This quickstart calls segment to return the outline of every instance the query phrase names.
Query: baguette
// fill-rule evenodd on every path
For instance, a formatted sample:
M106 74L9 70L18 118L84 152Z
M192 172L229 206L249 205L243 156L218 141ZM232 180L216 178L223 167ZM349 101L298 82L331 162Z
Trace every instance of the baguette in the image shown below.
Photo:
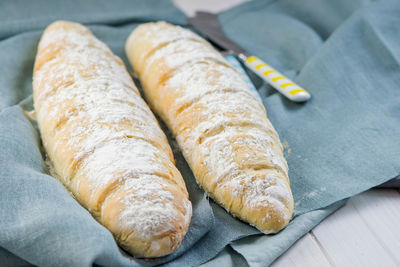
M188 229L192 211L185 184L180 173L175 166L173 155L166 138L154 116L140 95L122 61L112 53L108 47L93 36L89 29L80 24L63 21L57 21L48 26L41 37L35 62L33 82L34 98L34 106L44 147L51 164L57 177L81 204L90 211L94 218L110 230L120 246L136 257L159 257L173 252L179 245Z
M251 92L239 73L206 41L190 31L164 22L144 24L136 28L128 38L125 49L129 59L140 80L147 100L153 110L162 118L174 135L199 184L212 198L235 216L253 225L266 234L278 232L287 225L293 215L293 200L289 184L288 169L278 135L268 119L265 109L260 100Z

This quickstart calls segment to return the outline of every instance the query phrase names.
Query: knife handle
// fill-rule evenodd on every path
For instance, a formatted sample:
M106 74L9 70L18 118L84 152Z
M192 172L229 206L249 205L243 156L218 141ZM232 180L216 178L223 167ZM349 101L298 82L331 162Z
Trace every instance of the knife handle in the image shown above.
M246 57L246 56L242 54L238 56L243 60L244 64L264 80L274 87L278 91L289 99L295 102L304 102L310 99L311 95L304 89L286 77L257 57L253 56Z
M225 58L230 64L233 67L242 75L242 77L247 84L251 92L259 98L260 98L259 92L257 90L254 86L252 82L248 76L244 68L240 62L235 56L231 55L226 55Z

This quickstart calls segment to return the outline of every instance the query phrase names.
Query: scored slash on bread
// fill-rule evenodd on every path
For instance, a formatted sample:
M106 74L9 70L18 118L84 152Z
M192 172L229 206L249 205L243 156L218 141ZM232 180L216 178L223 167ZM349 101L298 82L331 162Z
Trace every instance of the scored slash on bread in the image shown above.
M34 106L45 150L58 178L83 206L88 209L97 220L110 230L120 245L135 256L142 257L158 257L171 253L179 246L189 226L192 210L185 184L180 173L175 166L172 152L165 136L151 111L141 97L122 61L112 53L108 47L93 36L89 29L77 23L58 21L47 27L40 41L34 68L33 86L34 90Z
M266 234L278 232L287 225L293 215L293 202L288 175L288 167L283 155L283 150L278 135L266 115L265 109L260 100L251 92L239 73L206 41L190 31L164 22L142 24L133 31L126 42L126 53L142 85L147 101L153 110L162 118L174 135L199 184L212 198L235 216L253 225Z

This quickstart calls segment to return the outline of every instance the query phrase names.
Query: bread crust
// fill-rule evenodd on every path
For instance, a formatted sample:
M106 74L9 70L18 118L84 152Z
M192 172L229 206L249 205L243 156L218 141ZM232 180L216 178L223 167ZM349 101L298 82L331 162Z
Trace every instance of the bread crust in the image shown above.
M147 101L155 112L162 118L173 133L200 186L217 202L236 217L253 225L266 234L278 232L287 225L293 215L293 200L290 188L287 165L278 135L267 117L265 109L260 100L251 92L239 73L226 62L224 58L203 39L190 31L164 22L142 24L136 28L128 38L125 49L129 59L142 84Z
M122 61L116 56L84 26L73 22L57 21L48 26L41 37L35 62L33 82L34 96L34 105L44 147L57 177L82 205L89 210L96 219L111 231L118 243L131 254L138 257L158 257L172 253L179 245L188 229L192 211L185 184L180 173L175 166L172 152L165 136L151 111L141 97Z

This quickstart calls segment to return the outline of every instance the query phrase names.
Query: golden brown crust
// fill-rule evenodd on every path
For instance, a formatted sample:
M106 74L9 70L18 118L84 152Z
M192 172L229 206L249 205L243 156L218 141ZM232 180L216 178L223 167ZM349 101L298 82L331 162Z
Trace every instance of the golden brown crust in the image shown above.
M173 133L200 186L215 200L235 216L255 226L265 233L276 233L288 224L293 212L293 199L290 190L287 165L283 155L282 147L277 133L267 118L265 110L261 102L250 90L239 74L205 41L188 30L163 22L142 24L132 32L126 43L126 52L131 63L141 82L147 99L152 108L166 123Z
M174 165L173 155L166 138L150 110L141 98L122 61L112 53L106 45L97 40L87 28L77 23L58 21L47 27L40 41L34 69L34 105L44 146L57 176L83 206L89 210L95 218L112 232L119 244L129 252L138 257L159 257L173 252L179 245L188 229L191 215L191 206L183 179Z

